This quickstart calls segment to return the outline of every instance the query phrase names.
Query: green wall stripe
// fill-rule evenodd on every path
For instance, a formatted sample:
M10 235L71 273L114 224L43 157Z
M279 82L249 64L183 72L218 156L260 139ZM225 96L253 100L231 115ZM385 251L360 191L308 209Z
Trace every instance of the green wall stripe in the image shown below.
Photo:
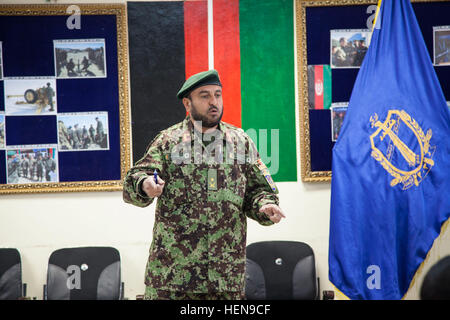
M242 120L242 128L246 131L251 128L256 130L267 129L268 145L268 154L271 155L271 129L279 129L279 140L278 171L274 170L277 166L263 158L269 168L275 181L297 181L296 142L295 113L295 91L293 5L293 0L240 0L240 36L241 70ZM257 149L262 153L260 144Z

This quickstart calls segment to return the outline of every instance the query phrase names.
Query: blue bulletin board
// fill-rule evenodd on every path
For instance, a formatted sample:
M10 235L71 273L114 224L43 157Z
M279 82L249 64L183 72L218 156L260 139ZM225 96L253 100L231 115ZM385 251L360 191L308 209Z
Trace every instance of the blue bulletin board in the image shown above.
M334 0L328 1L306 0L296 0L298 76L299 80L299 95L302 180L306 182L322 182L331 180L332 149L337 138L340 126L345 118L345 112L364 54L370 42L370 26L373 21L377 1L359 0ZM450 0L425 0L413 1L413 7L432 61L446 99L450 102Z
M0 193L56 192L121 190L123 179L129 167L129 132L127 46L126 5L0 5Z

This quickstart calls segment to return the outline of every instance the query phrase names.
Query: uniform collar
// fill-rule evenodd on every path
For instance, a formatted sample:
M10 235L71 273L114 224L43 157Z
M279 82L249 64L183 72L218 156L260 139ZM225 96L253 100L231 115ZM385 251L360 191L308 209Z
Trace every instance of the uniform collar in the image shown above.
M194 131L195 129L189 115L187 115L183 122L182 129L184 133L183 136L183 141L193 138ZM226 140L229 131L227 127L224 123L223 121L220 121L218 125L217 130L221 131L223 140ZM189 136L186 136L188 132Z

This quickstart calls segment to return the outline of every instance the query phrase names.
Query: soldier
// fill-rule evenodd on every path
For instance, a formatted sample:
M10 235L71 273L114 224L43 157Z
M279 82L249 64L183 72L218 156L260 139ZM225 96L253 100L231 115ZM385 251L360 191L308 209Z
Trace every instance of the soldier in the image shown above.
M17 183L19 179L19 174L18 174L20 162L16 154L14 154L10 156L12 157L8 157L8 183Z
M75 66L75 62L74 64L72 57L67 64L66 67L68 75L69 76L74 76L72 75L76 74L74 70Z
M45 94L47 101L47 103L50 107L49 111L54 111L53 97L55 96L55 92L51 86L51 84L50 83L46 83L47 87L45 87Z
M25 178L29 177L28 176L29 160L27 155L22 155L21 167L22 171L22 176Z
M41 182L43 178L43 171L44 169L42 155L39 153L38 152L36 163L36 171L37 181Z
M95 142L95 131L96 131L91 123L90 126L88 130L89 132L90 139L92 143Z
M5 139L4 130L4 122L1 122L0 125L0 147L3 147L4 145L4 137Z
M68 138L68 139L70 143L70 147L69 149L75 148L74 141L74 131L72 130L72 126L68 126L67 130Z
M87 60L86 56L84 56L82 62L83 67L81 71L87 71L88 68L90 64L88 58Z
M88 148L90 143L90 140L89 136L88 131L85 125L83 125L82 132L82 147L83 149L87 149Z
M81 149L82 145L82 133L81 129L78 124L75 124L74 126L73 133L74 149Z
M52 157L50 153L48 153L46 158L43 162L45 169L45 173L46 181L50 181L52 180L51 177L53 172L55 172L56 168L56 163Z
M124 179L123 201L145 208L157 197L153 237L145 276L145 299L240 299L244 297L247 216L266 226L279 222L284 215L279 207L278 191L264 163L259 159L254 143L241 129L221 121L223 111L222 88L217 71L211 70L191 76L184 84L177 95L190 115L183 121L159 133L149 146L144 157L131 168Z
M99 144L99 146L103 147L104 131L103 127L103 123L101 121L97 116L95 119L97 121L96 134L97 140L97 144Z
M72 149L71 139L70 137L71 127L66 128L66 127L63 121L59 120L58 121L58 137L59 141L58 142L62 150L68 150Z
M36 159L34 155L32 153L30 156L30 179L33 180L35 179L36 173Z

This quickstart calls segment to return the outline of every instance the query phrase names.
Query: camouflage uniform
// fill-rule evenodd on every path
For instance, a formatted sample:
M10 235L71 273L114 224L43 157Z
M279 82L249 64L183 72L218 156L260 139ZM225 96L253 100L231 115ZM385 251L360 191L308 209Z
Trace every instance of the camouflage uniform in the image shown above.
M246 216L255 220L264 226L273 224L267 216L259 211L262 205L271 203L278 204L278 191L265 166L259 158L254 145L250 138L240 129L220 121L216 143L212 143L205 147L188 116L185 120L161 132L148 147L146 154L128 173L124 181L124 201L140 207L145 207L151 204L153 199L146 196L141 187L142 181L156 170L166 184L156 206L153 239L150 249L145 278L146 289L146 298L177 298L207 297L242 298L245 281ZM201 158L201 154L210 154L209 159Z

